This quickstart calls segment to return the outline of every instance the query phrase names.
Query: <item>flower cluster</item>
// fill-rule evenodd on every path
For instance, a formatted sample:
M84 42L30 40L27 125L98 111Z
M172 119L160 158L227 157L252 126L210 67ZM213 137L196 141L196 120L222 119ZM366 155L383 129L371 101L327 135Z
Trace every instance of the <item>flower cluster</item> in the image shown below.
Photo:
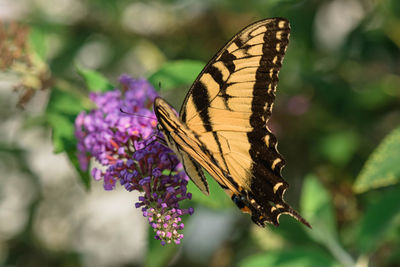
M183 237L178 231L183 229L184 225L181 221L181 215L193 213L193 208L181 209L179 202L186 199L191 199L191 194L187 192L188 178L177 158L170 149L156 141L160 136L155 135L155 128L157 124L156 117L151 110L153 101L157 94L147 81L133 79L125 75L120 78L121 88L104 93L91 93L90 98L98 107L88 113L82 111L75 120L75 134L78 140L78 158L82 169L87 170L91 157L102 165L104 169L94 168L90 171L95 180L103 180L105 190L113 190L118 182L129 191L136 190L143 193L135 206L141 209L143 213L156 233L155 238L161 241L162 246L173 241L178 244Z

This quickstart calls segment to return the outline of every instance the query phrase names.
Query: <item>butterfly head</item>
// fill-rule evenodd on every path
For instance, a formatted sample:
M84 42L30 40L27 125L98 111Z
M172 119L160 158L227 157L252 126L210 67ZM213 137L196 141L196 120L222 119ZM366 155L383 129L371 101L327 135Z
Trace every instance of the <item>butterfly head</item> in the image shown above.
M156 97L154 101L153 107L155 114L159 120L161 118L170 119L177 119L179 116L175 109L162 98L160 97Z
M160 132L166 133L166 131L168 132L171 128L176 128L176 121L178 118L176 112L165 100L160 97L156 97L154 101L153 108L154 111L158 121L157 128Z

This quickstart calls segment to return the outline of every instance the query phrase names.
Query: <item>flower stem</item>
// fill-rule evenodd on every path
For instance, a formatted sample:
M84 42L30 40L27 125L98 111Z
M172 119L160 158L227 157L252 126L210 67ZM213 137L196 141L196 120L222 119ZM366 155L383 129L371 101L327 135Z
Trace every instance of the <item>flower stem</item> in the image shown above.
M356 263L354 259L346 252L334 238L328 238L324 240L324 244L331 253L336 259L339 262L344 266L349 267L355 267Z

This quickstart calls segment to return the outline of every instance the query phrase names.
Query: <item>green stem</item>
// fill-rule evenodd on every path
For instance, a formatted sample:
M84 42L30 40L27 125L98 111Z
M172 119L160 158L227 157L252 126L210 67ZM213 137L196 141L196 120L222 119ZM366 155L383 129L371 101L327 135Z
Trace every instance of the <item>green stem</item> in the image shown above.
M324 244L331 253L343 266L349 267L353 267L357 266L355 261L340 245L334 238L328 238L324 240Z

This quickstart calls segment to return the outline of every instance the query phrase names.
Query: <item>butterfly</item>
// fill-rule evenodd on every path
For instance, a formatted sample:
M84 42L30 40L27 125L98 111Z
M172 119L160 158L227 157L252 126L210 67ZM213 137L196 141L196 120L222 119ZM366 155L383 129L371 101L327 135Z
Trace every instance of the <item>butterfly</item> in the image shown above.
M290 29L288 20L281 18L272 18L259 21L246 27L233 37L207 64L194 82L186 96L179 114L162 98L157 97L154 102L154 111L159 122L158 127L163 134L168 145L178 156L187 174L199 189L205 194L209 195L209 188L203 169L207 171L227 193L233 201L242 211L250 214L253 222L260 226L265 226L268 222L278 227L280 214L288 214L309 227L309 223L284 201L283 196L289 184L280 175L285 162L277 149L277 140L267 126L273 107L278 79L278 75L288 44Z

